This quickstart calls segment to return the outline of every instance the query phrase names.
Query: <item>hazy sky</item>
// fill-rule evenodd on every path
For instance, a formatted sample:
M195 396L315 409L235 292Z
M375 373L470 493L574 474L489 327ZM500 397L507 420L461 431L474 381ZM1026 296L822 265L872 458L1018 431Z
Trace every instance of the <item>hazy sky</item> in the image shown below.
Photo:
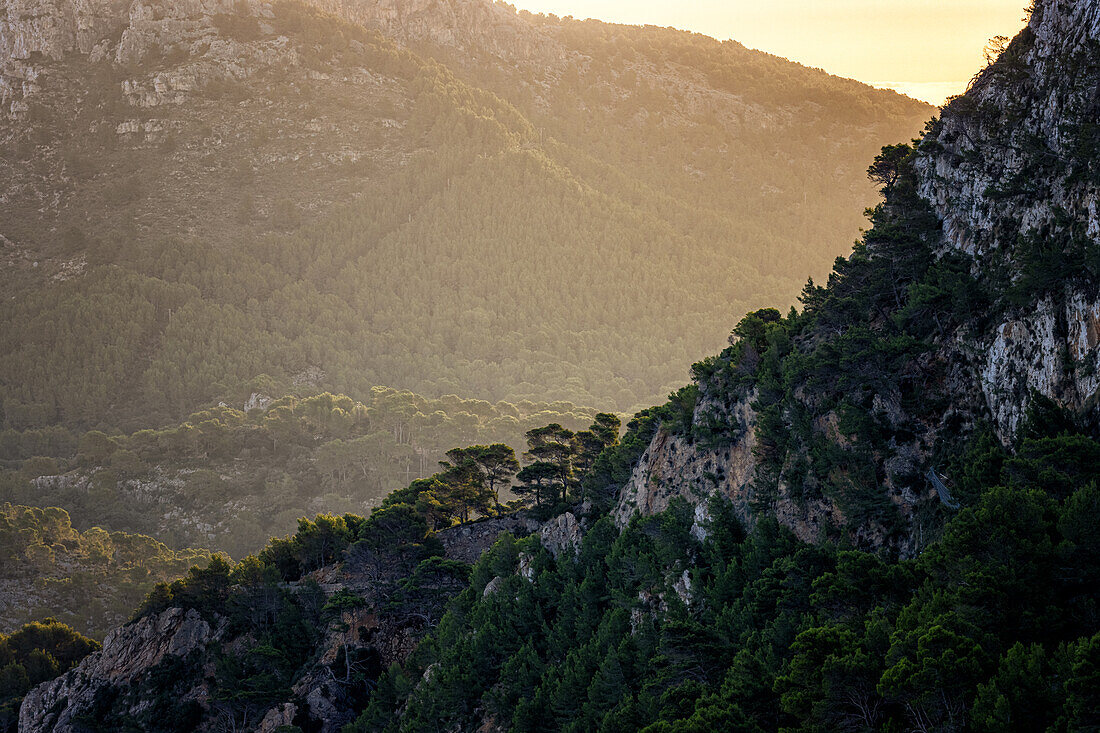
M721 39L731 38L744 44L844 76L883 86L890 86L939 104L948 94L959 93L982 64L982 51L988 39L996 35L1014 35L1022 28L1025 0L511 0L518 8L580 18L592 17L615 22L669 26L700 32Z

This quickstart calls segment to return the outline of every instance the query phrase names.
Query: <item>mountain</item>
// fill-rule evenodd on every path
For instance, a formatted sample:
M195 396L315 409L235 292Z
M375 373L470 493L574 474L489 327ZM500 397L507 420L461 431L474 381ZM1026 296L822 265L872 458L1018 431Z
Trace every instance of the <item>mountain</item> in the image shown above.
M822 286L806 285L799 310L757 309L736 324L729 349L694 366L695 381L658 407L640 412L594 461L553 458L565 502L545 498L527 511L435 531L424 502L436 489L431 479L395 493L370 517L320 517L233 568L221 559L149 594L132 623L117 630L75 669L30 691L20 710L20 731L108 728L393 731L464 730L945 730L1093 730L1100 722L1096 671L1100 666L1100 536L1096 529L1100 452L1095 393L1097 293L1096 130L1100 1L1044 0L1031 10L1027 27L915 143L886 146L870 166L884 198L869 214L872 226Z
M913 135L934 110L923 104L742 47L676 31L531 16L491 2L153 2L20 0L6 4L0 25L0 174L4 209L0 365L3 428L22 431L56 425L129 431L173 424L216 403L242 404L261 381L274 396L332 391L364 400L373 386L500 400L561 401L625 411L655 402L684 379L683 365L720 346L732 316L768 302L789 302L810 274L820 278L857 233L860 211L874 200L862 169L881 144Z
M985 429L1006 445L1018 437L1033 396L1057 402L1096 426L1098 326L1100 322L1096 156L1095 39L1090 35L1092 3L1073 3L1066 7L1039 5L1030 24L974 82L969 92L948 105L912 155L900 147L886 150L871 172L884 184L885 202L871 216L874 226L850 258L835 269L827 290L807 288L800 315L763 324L750 316L736 330L755 334L717 357L695 365L698 397L690 424L660 433L615 509L620 524L637 510L661 510L675 494L698 498L716 489L730 498L746 520L753 506L768 506L805 541L846 529L872 544L896 543L905 556L919 553L929 506L937 504L935 483L922 478L932 466L965 471L957 462L960 445ZM821 441L836 444L827 459L818 452ZM1072 84L1060 77L1065 67L1074 71ZM706 471L718 476L711 486L701 478Z

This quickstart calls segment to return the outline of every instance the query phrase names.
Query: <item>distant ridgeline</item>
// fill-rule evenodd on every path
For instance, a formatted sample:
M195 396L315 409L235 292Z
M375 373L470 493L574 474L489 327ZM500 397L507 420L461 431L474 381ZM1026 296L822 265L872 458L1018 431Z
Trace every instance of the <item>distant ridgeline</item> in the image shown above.
M499 400L564 400L623 412L652 404L685 378L684 366L719 347L731 319L764 303L790 303L808 274L822 275L857 235L860 211L874 199L861 170L881 144L910 137L933 112L927 105L728 43L676 31L534 18L482 0L442 3L318 2L343 20L297 2L88 2L63 12L51 2L31 0L0 22L0 178L6 213L0 228L0 334L0 428L117 427L126 432L169 425L220 401L239 403L268 375L263 391L278 396L301 386L364 398L373 385Z

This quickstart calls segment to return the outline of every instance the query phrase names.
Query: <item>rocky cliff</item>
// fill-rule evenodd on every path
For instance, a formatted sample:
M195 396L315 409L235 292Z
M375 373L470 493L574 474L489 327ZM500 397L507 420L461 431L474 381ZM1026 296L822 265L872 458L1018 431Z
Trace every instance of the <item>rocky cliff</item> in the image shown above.
M253 636L231 625L226 616L202 614L193 609L171 608L117 628L106 637L102 648L67 673L34 689L24 700L20 713L19 731L83 731L82 720L95 719L102 725L146 725L157 708L153 701L170 698L170 708L183 717L181 730L222 730L226 722L216 683L228 653L256 644ZM320 593L312 603L318 608L327 599L351 597L355 607L337 611L319 631L316 649L309 650L310 662L281 699L278 690L266 690L268 700L231 722L246 729L271 732L286 724L331 733L352 720L365 684L352 682L352 672L374 679L391 664L403 662L441 615L443 603L463 588L446 574L419 586L419 592L430 594L430 602L420 598L407 612L395 611L393 605L405 567L396 553L384 551L377 553L350 553L344 562L322 568L299 583L289 583L286 591L301 598ZM523 535L538 529L539 523L520 515L475 522L438 533L448 561L473 562L504 533ZM274 613L269 600L250 599L250 613Z
M186 3L136 2L127 3L108 0L90 0L83 2L18 2L9 4L0 23L0 99L14 115L28 110L28 98L43 87L55 64L74 54L84 56L92 63L107 60L116 64L134 67L152 55L188 58L184 68L170 74L138 75L122 84L134 104L147 107L170 102L182 102L187 92L197 91L199 84L210 78L240 75L241 79L256 68L256 61L271 63L271 59L258 60L250 47L219 34L214 19L232 13L272 18L271 4L234 3L230 0L198 0Z
M841 323L811 314L812 326L791 326L795 356L786 360L788 394L761 397L760 390L731 385L713 365L698 381L699 396L688 428L659 430L619 499L614 515L621 526L633 515L660 512L677 496L701 506L715 493L728 499L747 523L760 511L772 513L806 542L843 531L859 544L893 547L904 555L918 552L928 529L928 516L953 499L939 496L927 473L965 436L987 424L1006 444L1017 434L1036 392L1094 422L1100 385L1100 301L1096 286L1100 224L1097 219L1100 8L1095 2L1038 2L1026 28L974 82L970 90L947 106L908 159L909 182L887 181L887 202L873 216L874 227L850 262L836 271L826 291L807 290L807 314L839 309L854 268L887 270L885 258L916 258L914 280L860 321ZM920 308L930 327L908 320L918 289L933 287L926 274L953 268L984 304L961 315ZM874 363L889 339L919 339L922 345L899 361ZM857 354L845 354L857 325L878 345ZM836 379L824 384L806 370L806 359L835 371ZM774 436L776 429L793 436L777 457L774 442L760 446L762 435ZM855 395L838 393L836 384L866 369ZM739 374L758 374L756 352L733 365ZM853 426L855 412L877 427L877 438ZM851 293L869 302L876 298L866 283ZM879 519L858 515L877 500ZM901 251L895 243L907 235L910 243ZM870 471L862 481L852 478L862 470ZM824 477L821 464L836 466ZM715 424L724 435L713 439Z
M1006 313L997 325L967 345L975 351L982 390L999 433L1005 440L1016 433L1028 401L1019 397L1033 390L1076 409L1092 409L1100 382L1096 373L1100 301L1093 282L1083 276L1096 270L1086 251L1100 241L1100 219L1098 214L1100 119L1100 9L1093 2L1038 2L1027 27L973 83L967 94L951 103L926 139L917 166L921 173L921 191L943 222L944 246L966 253L986 279L1003 278L1020 285L1036 275L1028 269L1055 266L1050 260L1038 261L1036 247L1062 260L1058 273L1065 281L1028 295L1038 295Z
M78 718L81 713L94 706L104 691L134 686L149 671L170 660L182 660L221 639L222 629L214 628L195 611L175 608L156 616L148 616L132 624L118 628L106 637L102 649L88 657L76 668L59 678L36 688L23 700L19 724L19 731L73 731L81 729ZM200 682L186 692L186 699L199 701L209 699L210 689ZM141 705L141 701L134 700L135 707Z
M123 23L125 3L99 0L44 2L37 0L14 0L0 9L0 103L11 113L25 112L27 108L23 98L38 90L42 60L60 61L67 53L90 54L105 38L118 31Z

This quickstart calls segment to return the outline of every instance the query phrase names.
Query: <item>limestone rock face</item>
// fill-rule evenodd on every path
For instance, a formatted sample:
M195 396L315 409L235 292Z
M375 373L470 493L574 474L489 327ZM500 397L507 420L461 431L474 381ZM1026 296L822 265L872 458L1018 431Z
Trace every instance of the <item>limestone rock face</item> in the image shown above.
M35 53L57 61L68 52L91 53L95 44L117 27L120 21L120 10L126 4L109 0L12 0L5 3L5 13L0 18L0 59L30 60Z
M540 528L537 522L521 515L508 515L465 524L438 533L449 558L473 564L484 551L491 547L503 533L528 534Z
M121 27L124 4L107 0L14 0L6 3L0 14L0 113L19 113L27 108L23 98L34 93L40 85L41 60L58 60L68 53L91 53L98 42Z
M751 517L749 503L752 497L751 483L755 466L753 452L755 445L755 413L750 405L756 396L749 393L736 402L730 413L740 427L738 439L727 445L713 448L691 444L686 438L672 434L663 429L658 432L634 469L630 480L621 493L614 514L616 524L623 528L634 514L650 515L666 510L673 498L682 497L699 506L717 490L732 501L739 515L747 522ZM696 407L693 421L701 423L709 412L719 409L714 401L703 399Z
M719 406L717 399L701 399L695 410L694 421L703 424L716 410L728 411L727 419L739 426L734 439L716 446L693 443L689 438L660 429L636 466L630 480L621 493L613 514L618 527L624 527L635 514L646 516L664 511L676 497L681 497L696 506L692 534L700 539L705 538L709 519L708 500L716 495L730 502L738 518L748 527L755 522L755 484L757 467L755 426L757 417L751 405L757 396L752 392L740 397L730 409ZM818 537L823 526L840 519L831 505L821 501L797 504L782 492L770 509L778 519L803 541L812 542Z
M244 411L247 412L254 410L266 411L268 407L274 400L268 395L256 392L253 392L244 405Z
M270 4L215 0L188 0L170 3L159 0L134 0L128 3L111 0L18 0L8 5L6 15L0 16L0 102L9 114L26 108L28 99L46 83L46 61L56 62L71 54L85 54L91 62L110 61L118 67L132 70L133 76L121 82L124 95L133 106L144 107L183 103L194 93L215 82L238 81L249 78L261 69L293 65L297 60L283 37L241 40L220 33L215 20L220 16L255 17L257 22L272 15ZM158 69L165 57L178 61L169 68Z
M273 708L267 712L256 729L258 733L274 733L281 727L293 725L293 721L298 707L291 703L284 703Z
M978 76L967 95L948 106L930 133L917 164L922 177L921 192L943 221L944 245L972 256L975 272L985 276L1002 271L1017 280L1026 275L1020 247L1029 242L1045 244L1055 257L1074 258L1084 246L1100 244L1100 183L1095 156L1095 122L1100 112L1095 80L1100 72L1100 3L1048 0L1038 3L1027 28L995 63ZM1012 437L1026 410L1030 389L1071 408L1091 407L1097 393L1097 324L1100 319L1100 302L1090 289L1068 285L1011 313L973 347L982 354L979 365L982 390L1001 439Z
M89 656L76 667L60 677L37 687L26 696L20 709L19 730L63 733L81 729L76 719L95 699L100 690L113 686L122 687L135 682L169 656L184 658L195 651L203 651L207 644L219 638L220 630L213 629L196 611L173 608L155 616L149 616L117 629L107 636L101 650Z
M622 490L613 513L617 526L624 528L634 514L649 515L666 510L674 498L683 497L696 506L696 521L692 532L698 537L705 537L705 524L708 519L706 503L716 492L731 501L739 518L746 523L752 523L753 480L757 462L753 454L756 445L755 428L756 414L752 407L755 391L738 397L731 408L724 407L717 398L701 398L695 409L692 422L703 423L717 412L726 413L728 420L738 426L736 439L717 446L700 445L681 435L676 435L663 428L658 431L634 469L630 480Z
M547 548L556 559L563 557L575 557L579 551L583 535L583 528L581 523L572 512L567 512L551 520L539 530L540 538L543 546Z

